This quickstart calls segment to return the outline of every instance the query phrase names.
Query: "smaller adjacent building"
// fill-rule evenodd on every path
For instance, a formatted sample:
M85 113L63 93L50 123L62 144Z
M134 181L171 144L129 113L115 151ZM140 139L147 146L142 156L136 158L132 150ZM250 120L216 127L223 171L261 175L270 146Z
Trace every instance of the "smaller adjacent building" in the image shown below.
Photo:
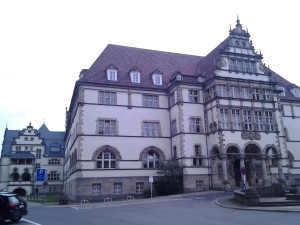
M46 188L47 193L58 194L62 193L63 168L64 152L64 132L50 131L44 123L39 129L34 129L30 122L27 127L21 130L9 130L7 127L4 133L4 140L2 146L0 165L0 191L8 191L24 195L44 193ZM35 172L39 169L45 169L44 181L39 178L37 182L37 173Z

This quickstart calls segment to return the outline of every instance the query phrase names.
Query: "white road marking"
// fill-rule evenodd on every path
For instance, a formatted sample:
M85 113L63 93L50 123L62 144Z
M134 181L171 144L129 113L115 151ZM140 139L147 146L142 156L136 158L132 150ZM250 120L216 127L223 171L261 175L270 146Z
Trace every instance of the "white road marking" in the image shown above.
M22 219L22 220L35 225L41 225L41 224L33 222L34 221L27 220L23 218Z

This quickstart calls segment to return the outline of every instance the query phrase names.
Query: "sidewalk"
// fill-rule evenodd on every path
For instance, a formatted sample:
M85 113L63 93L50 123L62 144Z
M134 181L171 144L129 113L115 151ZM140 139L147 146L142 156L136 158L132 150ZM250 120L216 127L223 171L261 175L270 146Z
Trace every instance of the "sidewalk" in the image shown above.
M215 200L215 203L220 206L233 209L244 210L266 211L285 212L300 212L300 205L286 206L282 205L278 206L270 206L272 203L272 201L277 202L281 199L277 198L263 198L259 201L263 202L267 202L271 204L268 206L247 206L244 204L235 201L233 196L229 197L222 197L218 199Z

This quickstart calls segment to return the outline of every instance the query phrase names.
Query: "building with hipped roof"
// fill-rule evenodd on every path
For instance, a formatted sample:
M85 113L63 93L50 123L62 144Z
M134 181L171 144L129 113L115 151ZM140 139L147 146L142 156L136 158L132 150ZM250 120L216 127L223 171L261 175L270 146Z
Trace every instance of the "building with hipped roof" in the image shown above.
M64 193L76 201L83 198L94 200L112 196L116 198L131 194L140 194L150 188L149 177L158 177L156 167L159 160L172 159L178 161L183 168L184 177L183 182L185 192L213 189L239 189L244 181L247 186L270 185L273 181L288 184L300 181L300 159L298 127L300 127L300 88L296 85L292 84L262 63L263 55L255 50L248 31L243 28L238 18L235 27L229 31L229 36L205 57L129 47L109 44L90 67L81 71L80 76L75 85L69 109L66 114L66 148L64 172Z
M64 151L64 132L58 132L50 131L44 123L39 129L34 129L30 122L27 127L21 130L13 130L5 129L1 155L0 168L0 190L8 191L20 194L21 195L31 195L44 193L46 188L47 193L54 194L62 194L63 190L63 173ZM46 173L43 180L37 178L37 169L45 169Z

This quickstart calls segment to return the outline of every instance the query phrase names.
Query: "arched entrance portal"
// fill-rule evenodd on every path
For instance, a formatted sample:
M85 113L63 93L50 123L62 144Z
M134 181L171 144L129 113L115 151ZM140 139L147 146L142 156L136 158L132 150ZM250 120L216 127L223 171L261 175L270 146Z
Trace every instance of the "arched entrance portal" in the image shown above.
M262 177L262 166L261 162L262 158L262 154L261 151L257 145L253 144L250 144L246 146L245 151L245 160L246 176L246 180L249 186L252 186L259 183L259 181Z
M233 168L233 172L232 177L234 178L234 182L236 187L240 187L241 183L240 165L240 154L239 149L235 146L229 146L227 150L227 158L229 161L229 167ZM229 171L231 171L230 168Z
M20 196L26 196L26 191L22 188L18 188L14 190L13 193L14 193Z

